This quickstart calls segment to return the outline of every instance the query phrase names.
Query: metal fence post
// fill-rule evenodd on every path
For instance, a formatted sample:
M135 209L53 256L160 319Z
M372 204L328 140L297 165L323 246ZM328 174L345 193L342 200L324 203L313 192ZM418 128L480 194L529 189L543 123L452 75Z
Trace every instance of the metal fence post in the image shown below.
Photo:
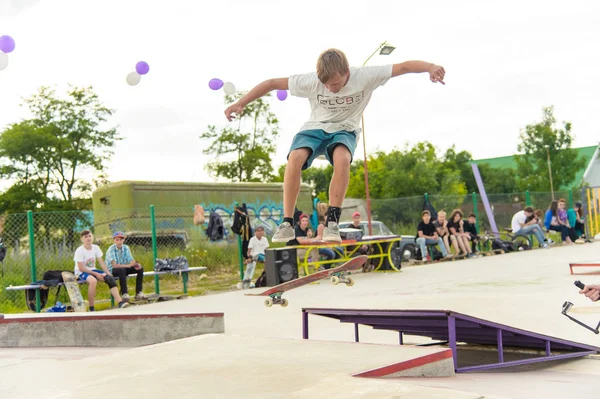
M477 207L477 196L476 192L472 192L473 211L473 212L476 216L476 224L479 232L479 223L480 223L479 219L479 215Z
M244 271L244 257L242 253L243 251L243 246L242 242L241 235L237 235L238 243L238 248L240 275L240 281L242 281L244 276L243 277Z
M525 200L526 206L531 206L531 201L530 194L529 190L526 190L525 195Z
M157 238L156 233L155 214L155 210L154 205L150 205L150 217L151 227L152 239L153 261L153 269L156 264L157 257ZM154 275L155 289L155 293L160 295L159 279L158 275Z
M35 283L37 280L36 259L35 250L35 239L33 217L33 213L29 210L27 213L28 228L29 236L30 251L31 273L31 283ZM39 313L41 309L40 297L40 293L39 289L36 289L36 312Z
M571 189L570 188L568 192L569 194L569 207L572 208L573 206L573 190Z

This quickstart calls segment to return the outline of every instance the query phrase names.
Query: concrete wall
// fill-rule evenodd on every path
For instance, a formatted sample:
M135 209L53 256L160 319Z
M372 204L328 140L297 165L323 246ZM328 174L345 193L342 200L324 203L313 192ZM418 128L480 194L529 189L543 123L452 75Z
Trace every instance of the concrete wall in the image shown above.
M194 313L188 314L153 315L113 315L101 316L81 315L32 317L0 319L0 347L134 347L159 343L204 334L224 332L224 315L220 313Z

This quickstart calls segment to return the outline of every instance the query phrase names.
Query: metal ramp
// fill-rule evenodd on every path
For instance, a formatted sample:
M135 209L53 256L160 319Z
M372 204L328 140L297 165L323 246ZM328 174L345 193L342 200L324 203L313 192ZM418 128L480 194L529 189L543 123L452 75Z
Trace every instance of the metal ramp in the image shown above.
M379 310L357 309L302 308L303 339L309 339L308 315L312 314L340 320L341 323L354 323L355 335L355 342L359 342L358 325L367 325L376 329L397 331L399 335L399 344L403 344L403 334L428 337L442 344L448 344L452 350L455 372L478 371L586 356L600 352L600 348L584 344L535 333L477 318L448 310ZM459 368L459 348L463 344L495 346L497 351L497 362L478 361L482 363ZM516 360L505 360L505 348L521 350L520 358Z

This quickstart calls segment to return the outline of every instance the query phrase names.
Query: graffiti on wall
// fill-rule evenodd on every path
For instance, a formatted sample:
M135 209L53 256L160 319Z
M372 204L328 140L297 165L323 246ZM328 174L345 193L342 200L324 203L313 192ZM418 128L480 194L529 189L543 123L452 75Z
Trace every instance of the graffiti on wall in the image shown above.
M266 234L271 235L283 219L283 209L282 202L265 201L261 202L257 201L253 203L246 203L246 207L250 218L251 225L253 229L260 225L264 227ZM223 221L224 227L224 232L225 236L230 235L230 230L234 217L235 204L226 205L220 204L209 203L207 204L201 204L205 210L205 224L208 225L209 215L212 211L217 212Z

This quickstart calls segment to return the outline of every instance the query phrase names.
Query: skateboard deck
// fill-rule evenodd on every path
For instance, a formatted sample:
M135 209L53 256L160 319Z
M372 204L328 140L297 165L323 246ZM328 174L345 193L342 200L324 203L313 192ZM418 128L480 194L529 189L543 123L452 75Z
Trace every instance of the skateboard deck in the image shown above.
M188 297L188 294L174 295L150 294L144 299L135 299L135 297L130 298L128 302L131 305L139 305L174 300L184 299Z
M264 301L265 306L269 307L276 303L284 307L288 305L287 299L281 297L284 292L323 279L330 278L332 284L336 285L340 283L344 283L349 286L353 286L354 282L352 278L346 276L347 272L360 269L368 260L368 256L362 255L351 259L343 264L337 267L321 271L296 279L286 282L270 288L260 293L247 293L246 296L270 296Z
M85 312L87 311L85 303L78 285L77 280L74 274L70 272L62 272L62 278L72 305L74 312Z

